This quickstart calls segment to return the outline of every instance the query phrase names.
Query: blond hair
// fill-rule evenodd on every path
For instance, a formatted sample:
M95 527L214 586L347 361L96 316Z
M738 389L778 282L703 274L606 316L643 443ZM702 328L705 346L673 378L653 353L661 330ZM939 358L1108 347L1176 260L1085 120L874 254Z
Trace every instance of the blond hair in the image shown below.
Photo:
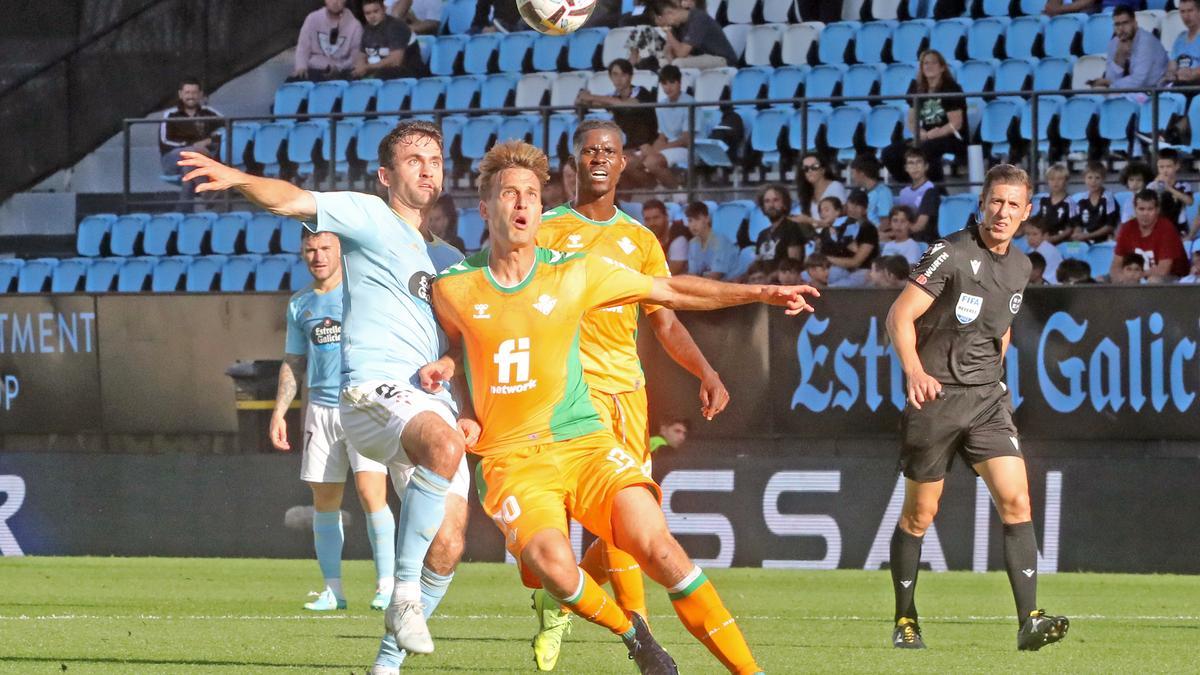
M1060 175L1069 176L1069 170L1065 165L1060 163L1061 164L1055 164L1047 168L1045 172L1045 177L1048 178L1055 175Z
M514 140L496 144L486 154L479 164L479 193L481 199L486 200L492 195L493 185L498 175L506 169L519 168L529 170L537 176L540 185L545 185L549 179L549 163L545 154L538 148L524 141Z

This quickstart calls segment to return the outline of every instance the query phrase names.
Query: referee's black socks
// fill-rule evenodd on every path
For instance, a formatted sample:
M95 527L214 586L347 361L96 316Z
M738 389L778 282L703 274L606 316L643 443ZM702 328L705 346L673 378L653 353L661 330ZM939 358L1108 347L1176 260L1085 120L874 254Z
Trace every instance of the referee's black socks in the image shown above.
M1038 557L1035 530L1032 522L1004 524L1004 554L1006 570L1013 592L1020 625L1038 608L1036 598Z
M904 617L917 621L917 612L914 599L921 554L923 538L910 534L897 526L890 541L890 568L895 594L895 622Z

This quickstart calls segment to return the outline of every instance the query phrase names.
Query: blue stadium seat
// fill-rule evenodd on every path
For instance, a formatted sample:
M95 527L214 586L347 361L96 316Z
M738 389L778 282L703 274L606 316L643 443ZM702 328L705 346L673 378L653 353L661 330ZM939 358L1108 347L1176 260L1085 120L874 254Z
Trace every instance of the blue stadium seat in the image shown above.
M465 116L450 115L443 118L441 126L443 135L444 146L443 147L444 169L447 172L453 172L454 166L452 151L456 140L460 138L462 130L465 125L468 118Z
M515 33L509 33L504 35L499 46L498 66L500 72L521 73L526 70L526 62L533 44L538 34L530 31L524 31Z
M432 35L417 35L415 39L418 49L421 63L428 67L437 38Z
M496 33L479 33L471 36L465 46L463 60L463 70L468 74L486 75L490 70L490 64L500 45L504 34Z
M960 51L971 23L969 19L953 18L939 21L935 23L930 32L929 48L939 51L946 59L951 60L959 58Z
M77 231L76 249L80 256L95 257L101 255L107 243L108 236L112 225L116 221L116 216L112 214L93 214L81 219Z
M894 32L898 22L890 20L874 21L862 24L855 37L855 59L858 63L869 64L883 63Z
M154 256L164 256L169 254L179 224L183 218L183 213L165 213L153 215L145 225L142 240L141 250L145 255Z
M1077 96L1067 99L1060 115L1059 132L1063 139L1070 142L1070 152L1089 152L1090 144L1087 134L1090 123L1098 114L1101 98L1092 96Z
M748 33L746 47L742 56L747 66L770 66L780 62L779 57L780 43L785 32L785 26L778 24L767 24L752 27Z
M604 68L605 64L599 64L599 54L605 38L608 32L606 28L585 28L570 34L568 39L567 52L568 68L572 70L599 70Z
M870 96L877 93L880 83L883 65L878 64L857 64L848 68L843 78L843 84L842 95L847 97ZM874 105L866 101L849 102L847 105L862 108L864 112Z
M213 223L210 236L210 247L213 252L219 254L237 254L239 240L243 238L250 216L248 212L236 211L220 215Z
M738 70L730 85L731 90L730 101L744 101L762 98L773 70L767 67L746 67ZM753 112L758 106L754 104L738 104L734 108L743 118L746 128L749 128L754 118Z
M229 157L225 156L227 152L225 141L220 143L220 160L242 169L246 166L245 157L247 149L253 141L261 124L254 122L237 121L231 124L232 146L228 151Z
M816 149L818 136L825 127L825 123L831 109L809 106L806 119L802 114L802 110L796 110L792 112L788 122L788 147L797 152L812 151Z
M192 259L188 266L184 289L188 292L208 292L214 290L217 278L227 256L203 256Z
M1108 45L1113 36L1113 24L1112 15L1108 13L1096 13L1088 16L1084 25L1082 42L1083 54L1106 54Z
M390 112L396 112L406 109L409 103L409 98L417 81L411 77L385 81L381 84L376 95L376 111L381 113Z
M119 271L125 262L125 258L112 257L94 259L88 267L85 275L84 290L88 293L106 293L112 291Z
M1046 4L1046 0L1020 0L1019 4L1019 8L1022 13L1026 15L1034 15L1041 14L1044 10Z
M10 258L0 258L0 294L4 294L11 293L15 287L15 282L21 269L25 263L24 259Z
M532 47L532 64L535 71L553 72L561 70L559 66L560 55L567 46L568 38L564 36L555 36L543 34L538 34L534 39Z
M291 255L269 255L261 258L255 270L253 290L261 292L266 292L284 290L284 280L296 258Z
M516 88L521 79L521 75L514 73L497 73L487 77L482 84L480 91L479 107L483 109L509 107L514 101L509 100L515 98Z
M827 24L821 32L818 44L818 60L824 64L842 64L846 63L848 48L850 48L860 27L861 23L853 20Z
M1168 92L1159 95L1159 106L1157 122L1155 121L1153 107L1153 98L1147 98L1141 105L1138 118L1139 120L1138 131L1145 134L1150 134L1159 129L1165 129L1173 117L1185 115L1186 106L1186 97L1181 94Z
M1064 241L1055 246L1064 259L1087 260L1090 247L1088 242L1080 241Z
M933 16L937 7L938 3L927 0L902 0L906 5L908 15L917 18L929 18ZM896 5L902 4L898 2Z
M866 112L862 107L851 105L845 105L834 108L826 123L827 143L832 149L836 150L838 160L844 162L853 160L857 153L856 148L856 137L866 121Z
M396 118L383 118L365 121L359 131L357 139L357 157L367 163L367 169L368 173L374 173L379 166L378 155L378 146L381 141L394 127L397 122Z
M1037 133L1039 152L1045 153L1049 151L1050 145L1048 135L1053 122L1059 118L1062 107L1065 103L1065 96L1044 96L1037 98L1038 115L1037 124ZM1033 139L1033 107L1032 102L1022 107L1020 126L1020 134L1022 138Z
M178 226L176 238L176 249L180 255L199 255L206 252L212 225L217 218L216 214L207 212L193 214L184 216Z
M144 213L135 213L121 216L114 221L110 229L109 246L112 255L123 256L135 256L138 245L150 216Z
M748 217L748 236L751 241L756 241L759 234L770 226L770 221L765 215L762 210L755 205L751 210Z
M323 130L321 142L321 157L327 164L331 162L337 177L347 177L350 169L349 154L349 147L355 140L362 125L361 119L344 119L336 122L336 139L330 139L332 126L327 122L321 125ZM333 141L336 141L336 148L333 147Z
M254 273L262 257L254 255L235 255L227 258L222 266L219 287L220 292L242 292L248 289L250 276Z
M442 102L446 94L446 90L450 82L450 77L427 77L416 81L411 92L410 109L414 111L434 111L445 107Z
M315 83L309 94L307 112L314 115L333 113L337 107L348 84L345 80L330 80L322 82Z
M1010 0L983 0L981 9L985 16L996 17L1008 17L1010 10Z
M118 273L116 291L124 293L132 293L141 292L146 289L152 273L157 263L158 258L148 257L127 258Z
M463 240L465 248L469 251L474 251L480 249L483 236L486 230L486 226L477 208L465 208L459 210L458 233Z
M1115 250L1115 242L1111 241L1094 243L1089 249L1087 259L1093 277L1106 276L1110 271Z
M767 95L769 99L794 99L798 97L807 76L808 68L800 66L783 66L775 69L769 80ZM775 107L794 108L794 100L771 104Z
M60 261L55 258L39 258L25 261L24 265L19 268L16 289L18 293L44 293L49 287L53 271Z
M1068 57L1076 54L1076 45L1081 39L1084 18L1079 14L1063 14L1050 18L1044 27L1044 51L1046 56L1053 57Z
M962 63L957 72L957 80L965 93L981 93L993 90L991 86L998 63L994 58L987 60L970 60ZM967 101L979 105L978 99L973 97Z
M905 96L916 77L916 65L912 63L895 63L886 66L881 81L880 94L887 96ZM908 109L908 101L898 100L886 104Z
M754 247L749 246L739 250L738 261L733 276L738 277L744 276L748 271L751 265L757 257L757 253Z
M361 113L369 111L383 83L380 79L363 79L349 82L342 95L342 112L351 113Z
M296 166L296 172L299 177L306 177L312 175L315 169L313 158L314 150L324 134L325 125L314 122L301 122L292 126L289 132L287 142L287 161Z
M735 200L722 203L715 210L712 221L713 231L723 235L731 241L736 242L738 231L754 206L754 202L749 200Z
M264 212L258 212L251 215L245 227L245 248L248 253L267 254L272 252L272 243L278 233L279 223L278 217L273 214Z
M1044 16L1024 16L1012 18L1005 33L1005 49L1008 57L1026 59L1035 58L1035 51L1038 47L1046 21Z
M534 133L530 119L522 116L503 116L499 125L496 131L496 138L497 142L502 142L512 140L520 140L528 142L532 142L534 137Z
M1062 89L1068 86L1073 69L1073 65L1070 59L1062 57L1047 57L1036 60L1033 85L1035 90L1041 91Z
M1107 98L1100 104L1098 129L1100 137L1110 142L1110 153L1120 151L1128 154L1132 152L1134 141L1134 131L1138 128L1137 119L1140 105L1124 96Z
M491 146L493 137L497 134L498 128L502 118L500 115L482 115L468 120L463 128L461 147L463 157L472 161L472 168L476 167L478 161L482 159Z
M967 58L972 59L992 59L1003 56L1004 51L998 47L1008 27L1008 18L983 18L975 20L970 26L967 32Z
M52 293L74 293L79 292L82 284L92 260L88 258L68 258L60 260L54 268L50 289Z
M1035 65L1033 61L1021 59L1010 58L1000 63L996 70L993 90L997 92L1008 92L1028 90L1030 84L1033 80Z
M870 110L867 116L865 138L866 145L879 151L894 142L897 131L903 128L906 112L894 106L876 106Z
M305 81L283 83L275 92L274 102L272 111L274 115L293 115L299 113L306 103L309 93L313 87L313 83Z
M945 237L963 228L971 214L977 212L979 204L978 197L970 193L961 193L944 197L940 204L938 214L938 237Z
M893 33L892 42L892 54L894 62L900 64L916 64L919 54L927 48L931 30L934 25L932 21L921 19L900 22Z
M781 156L780 149L782 145L780 141L781 135L786 129L792 115L792 111L776 108L769 108L758 113L751 128L750 139L750 146L752 150L762 153L762 165L773 167L780 165Z
M182 290L182 285L192 259L186 256L171 256L157 259L151 278L151 292L174 292Z
M313 278L306 265L302 259L297 259L292 265L289 274L289 290L293 291L297 291L307 287L313 283Z
M457 63L467 42L466 36L456 35L444 35L437 38L430 56L429 69L431 74L435 76L446 76L455 75Z
M1006 155L1010 153L1009 142L1009 131L1012 124L1018 121L1024 103L1004 98L989 101L984 108L980 128L980 140L991 146L991 156Z
M828 98L840 95L842 80L848 68L844 65L839 64L835 65L823 65L814 67L810 70L806 80L806 89L805 96L809 99L815 99ZM832 108L832 104L825 102L811 103L809 108L822 107L827 111Z
M445 110L465 110L477 107L476 103L484 77L476 75L463 75L452 79L448 85L446 91Z
M264 175L276 177L280 174L279 152L286 140L292 124L283 122L262 123L255 134L253 149L254 162L263 166Z
M280 251L287 253L292 253L296 254L300 253L301 247L303 225L298 221L284 217L280 217L279 221L280 237Z

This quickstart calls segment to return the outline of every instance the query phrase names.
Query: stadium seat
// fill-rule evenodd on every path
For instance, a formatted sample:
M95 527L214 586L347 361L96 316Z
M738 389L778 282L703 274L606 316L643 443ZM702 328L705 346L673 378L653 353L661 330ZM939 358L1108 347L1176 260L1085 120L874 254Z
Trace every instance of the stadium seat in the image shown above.
M876 64L885 62L885 55L890 56L890 48L893 33L897 25L897 21L873 21L862 24L855 37L855 59L858 63L867 64Z
M818 42L820 34L820 29L808 23L794 24L787 27L781 39L781 60L784 64L800 66L815 63L815 46Z
M187 273L184 287L187 292L208 292L214 290L217 278L225 261L226 256L203 256L192 259L188 264Z
M1137 11L1135 15L1139 28L1157 35L1161 34L1162 24L1166 15L1166 11L1154 9Z
M279 152L287 138L292 124L288 122L274 122L261 124L255 134L253 146L253 158L255 163L262 166L264 175L272 177L278 177L282 168L279 159Z
M967 55L968 59L989 60L1003 56L1002 42L1009 23L1007 17L1003 19L997 18L983 18L975 20L967 30Z
M608 30L604 28L584 28L571 34L568 39L567 50L568 69L577 70L604 70L607 64L600 63L600 57L603 44Z
M442 10L440 32L454 35L467 34L474 20L476 5L475 0L449 0L442 5Z
M376 79L364 79L349 82L342 94L342 100L341 111L347 113L363 113L371 109L371 104L375 100L383 81Z
M1139 110L1139 104L1125 97L1113 97L1105 99L1100 105L1098 130L1100 137L1110 143L1110 154L1119 151L1127 155L1132 153L1134 141L1134 132L1137 128L1137 117Z
M1138 116L1139 121L1138 131L1144 134L1151 134L1160 129L1165 129L1174 117L1181 116L1186 113L1186 96L1178 93L1167 92L1158 94L1158 117L1156 122L1153 108L1154 102L1153 98L1148 98L1141 104Z
M253 255L235 255L227 258L222 266L219 287L220 292L242 292L248 289L250 277L254 272L261 260L261 256Z
M532 142L534 137L533 124L529 118L520 116L503 116L496 131L496 142L502 142L512 140L520 140L528 142Z
M931 18L935 13L938 8L939 3L935 1L925 0L902 0L902 3L897 1L896 5L904 4L908 15L915 18Z
M1050 147L1049 136L1049 131L1052 127L1052 123L1060 117L1061 110L1066 100L1064 96L1044 96L1036 98L1037 113L1037 139L1039 152L1044 153L1048 152ZM1022 105L1020 125L1020 136L1025 139L1033 139L1033 121L1034 105L1032 100L1029 105Z
M396 112L406 109L409 104L409 98L417 81L411 77L384 81L380 86L376 96L376 111L381 113Z
M430 62L433 49L437 39L434 35L418 35L413 38L416 42L420 58L420 62L427 67Z
M1061 111L1059 125L1059 133L1062 138L1070 142L1070 152L1088 152L1090 148L1088 134L1089 126L1098 113L1101 98L1093 96L1076 96L1067 99Z
M240 240L244 239L247 223L250 217L248 212L237 211L221 215L213 222L210 237L210 247L213 252L219 254L234 254L238 252Z
M750 211L747 220L747 235L749 240L753 242L757 240L759 234L770 226L770 221L763 212L756 204Z
M529 73L521 76L516 86L514 106L523 108L538 107L544 103L553 81L552 77L548 74L538 73Z
M867 146L879 150L893 143L898 132L902 134L905 119L906 111L894 106L876 106L868 112L866 120L865 142Z
M280 250L286 253L293 253L298 254L301 250L301 246L303 225L298 221L288 218L282 217L279 219L280 239Z
M920 53L928 47L930 32L934 24L927 20L912 20L899 23L893 33L892 44L892 55L894 63L903 64L916 64Z
M717 68L704 70L697 81L694 96L698 102L715 102L723 100L725 90L730 84L734 76L737 72L737 68L728 67L724 68Z
M754 12L760 0L734 0L725 4L727 21L732 24L749 24L754 22L753 16Z
M953 18L939 21L934 24L930 31L929 48L938 51L948 60L958 59L966 53L962 46L971 23L968 19Z
M458 69L458 63L467 42L467 37L460 35L444 35L437 38L430 56L429 67L430 73L435 76L450 76L455 74Z
M1077 54L1081 40L1084 18L1077 14L1062 14L1050 18L1044 28L1044 38L1043 43L1045 55L1051 57L1068 57Z
M847 58L853 54L852 48L857 33L861 24L855 20L828 24L820 34L818 45L818 59L821 64L847 64Z
M1064 259L1087 260L1088 254L1090 247L1088 243L1083 241L1064 241L1055 246Z
M551 86L550 105L558 107L565 106L573 106L579 93L586 85L592 73L586 72L565 72L558 75ZM565 113L572 115L574 113Z
M498 115L486 115L469 119L463 128L461 146L463 157L472 161L472 169L477 166L478 161L482 159L491 146L493 137L497 134L502 117Z
M306 265L301 258L292 263L289 273L289 290L293 291L297 291L307 287L313 283L313 278Z
M564 36L557 36L542 34L538 34L535 38L532 45L532 63L534 71L552 72L561 70L559 62L562 54L567 45L568 38Z
M1096 13L1088 16L1083 28L1082 48L1084 54L1106 54L1108 45L1113 36L1113 24L1112 15L1108 13Z
M843 77L842 95L846 97L864 97L878 94L883 65L879 64L858 64L849 67ZM866 101L856 101L846 103L851 106L863 109L865 113L873 104Z
M799 96L807 75L807 68L795 66L783 66L775 69L769 80L767 98L780 101L772 104L773 107L794 108L795 100Z
M426 77L416 81L411 91L410 98L410 111L435 111L446 108L443 102L446 96L447 88L451 80L447 77Z
M116 219L111 226L109 238L109 247L112 255L123 256L131 256L136 254L146 224L150 219L150 215L143 213L135 213L121 216Z
M853 105L844 105L833 109L826 123L826 141L829 147L837 151L837 160L843 162L853 160L857 153L856 146L856 139L866 120L866 111L861 107Z
M755 202L747 200L736 200L720 204L715 211L712 220L713 231L723 235L731 241L736 242L738 231L746 220Z
M743 58L749 38L750 33L753 27L748 24L730 24L723 27L723 31L733 50L734 54L739 62Z
M962 63L958 70L957 76L958 82L965 93L981 93L993 90L992 82L998 62L992 58L987 60L970 60ZM967 100L976 105L980 104L977 98L972 97Z
M783 145L780 139L785 137L784 133L793 112L777 108L769 108L758 113L750 127L750 148L754 151L762 154L761 164L768 167L776 167L780 165L781 155L780 149Z
M164 256L169 254L180 222L184 218L182 213L165 213L163 214L156 214L147 221L144 227L141 249L143 254L151 256Z
M267 254L272 252L272 244L278 232L279 220L273 213L259 212L251 215L245 226L245 248L248 253Z
M731 101L745 101L757 99L761 99L767 88L768 80L774 71L768 67L747 67L739 70L732 80L730 87L731 91L730 96ZM735 104L735 111L742 115L748 129L754 117L744 113L757 109L757 104Z
M523 31L504 34L498 47L498 72L522 73L527 69L526 64L530 57L530 51L538 34L531 31Z
M1005 48L1006 54L1009 58L1028 59L1035 58L1042 48L1041 39L1043 30L1046 20L1044 16L1023 16L1013 18L1009 23L1005 33Z
M794 0L761 0L761 11L764 21L768 23L773 23L788 24L799 20L799 17L795 15L795 4Z
M467 112L477 107L477 101L484 78L478 75L463 75L451 79L446 89L445 102L445 110L458 111L457 116L465 117Z
M502 108L512 105L512 99L521 77L518 73L497 73L487 77L480 87L479 107L484 109L493 108Z
M847 70L847 66L839 64L837 65L824 65L813 67L806 78L806 98L811 101L813 99L825 99L841 95L842 79ZM810 107L820 107L827 111L832 108L832 104L826 101L819 101L815 103L810 103Z
M635 27L620 27L611 29L606 33L601 52L602 70L606 70L613 61L620 58L628 58L629 53L626 45L630 37L635 31Z
M1106 57L1098 55L1090 55L1079 58L1074 64L1071 81L1071 88L1077 90L1085 90L1090 88L1090 81L1104 76L1107 61Z
M1046 0L1020 0L1019 5L1020 12L1025 15L1038 15L1043 13L1046 4Z
M272 111L274 115L293 115L299 113L306 103L309 93L313 87L313 83L305 81L283 83L276 91Z
M42 293L48 291L53 271L60 261L56 258L39 258L26 261L18 270L17 285L17 293Z
M825 126L825 122L831 110L814 106L809 106L807 116L803 115L803 110L797 110L792 113L788 121L788 146L797 153L802 153L816 150L819 136Z
M92 257L101 256L107 245L107 241L111 227L116 220L116 216L112 214L93 214L83 218L80 222L77 231L76 250L80 256Z
M479 251L486 226L477 208L466 208L459 211L458 226L458 234L463 239L464 245L468 251Z
M1167 13L1163 19L1161 25L1160 39L1166 50L1170 52L1178 36L1186 32L1187 28L1183 23L1179 12L1176 10Z
M464 48L463 63L464 73L478 75L485 75L493 71L491 64L493 59L496 55L503 38L503 34L497 33L481 33L470 36Z
M315 83L309 93L308 100L307 113L315 115L322 115L334 112L337 108L348 83L343 80L330 80L322 82Z
M314 151L324 134L326 125L314 122L301 122L294 125L289 129L286 154L288 162L296 167L296 174L300 177L306 177L312 175L315 169L313 157Z
M735 278L744 276L748 271L750 266L757 259L757 253L754 247L747 247L739 250L737 264L733 275Z
M1011 4L1010 0L982 0L981 10L985 16L994 17L1008 17L1011 8Z
M755 26L750 30L743 59L747 66L771 66L776 62L773 57L778 49L785 30L784 25L774 24Z
M1110 271L1115 249L1115 242L1111 241L1097 242L1089 248L1086 259L1089 265L1093 277L1098 277L1107 275Z
M52 274L50 292L55 293L78 293L92 260L88 258L68 258L62 260L55 266Z
M363 122L358 119L344 119L336 122L336 125L331 125L327 123L321 125L323 129L322 137L320 142L321 158L332 167L338 177L348 177L350 168L349 155L349 147L355 140ZM336 138L330 138L335 126L336 127ZM332 146L336 141L336 149Z
M881 79L880 88L880 95L900 97L905 96L915 79L917 69L915 63L894 63L886 66ZM906 100L896 100L885 103L885 105L892 105L907 110L909 106Z
M607 72L603 71L596 71L591 74L585 87L588 92L596 95L607 96L615 95L615 88Z
M359 131L357 139L356 153L359 159L367 163L367 173L373 173L379 168L378 145L396 124L397 120L392 117L372 120L365 120Z
M151 278L150 290L157 293L168 292L175 292L181 290L182 283L192 259L186 256L174 256L158 258L154 266Z
M147 289L153 271L157 263L158 258L148 257L127 258L118 273L116 291L124 293L132 293L141 292Z
M217 217L215 213L199 213L188 215L183 217L178 226L176 238L176 248L180 255L199 255L207 252L208 242L212 225Z
M1071 60L1063 57L1047 57L1036 60L1033 85L1035 90L1043 91L1050 90L1058 90L1068 86L1073 67Z
M269 255L261 258L255 269L253 291L266 292L284 290L284 280L296 258L290 255Z
M118 272L125 262L125 258L112 257L94 259L88 267L85 275L84 290L88 293L106 293L112 291Z
M999 92L1015 92L1028 90L1033 80L1035 69L1034 61L1022 59L1011 58L1000 62L996 69L992 91Z
M977 195L969 193L961 193L944 197L941 201L938 212L938 237L945 237L964 228L970 216L978 210L979 202Z
M5 294L13 292L17 278L21 269L25 263L24 259L10 258L0 258L0 294Z
M1013 124L1018 122L1023 103L1005 98L990 101L984 106L980 128L980 141L991 146L990 156L1008 155L1010 151L1009 144L1009 132Z

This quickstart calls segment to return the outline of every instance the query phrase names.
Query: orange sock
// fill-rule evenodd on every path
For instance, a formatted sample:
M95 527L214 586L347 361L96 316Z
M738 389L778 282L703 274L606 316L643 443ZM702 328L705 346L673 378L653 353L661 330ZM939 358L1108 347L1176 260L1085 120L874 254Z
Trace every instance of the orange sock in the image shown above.
M616 603L587 573L580 569L580 582L578 590L569 598L561 600L561 604L588 621L607 628L615 634L620 635L630 634L633 629L632 623L627 615Z
M636 612L648 621L642 572L638 563L632 556L609 543L603 541L607 572L613 588L613 594L619 606L629 612Z
M605 542L598 538L596 538L585 552L583 557L579 565L597 584L602 586L609 581L607 567L604 557Z
M738 626L713 587L699 567L695 567L678 585L668 589L676 613L689 632L706 646L730 672L741 675L756 673L760 671Z

